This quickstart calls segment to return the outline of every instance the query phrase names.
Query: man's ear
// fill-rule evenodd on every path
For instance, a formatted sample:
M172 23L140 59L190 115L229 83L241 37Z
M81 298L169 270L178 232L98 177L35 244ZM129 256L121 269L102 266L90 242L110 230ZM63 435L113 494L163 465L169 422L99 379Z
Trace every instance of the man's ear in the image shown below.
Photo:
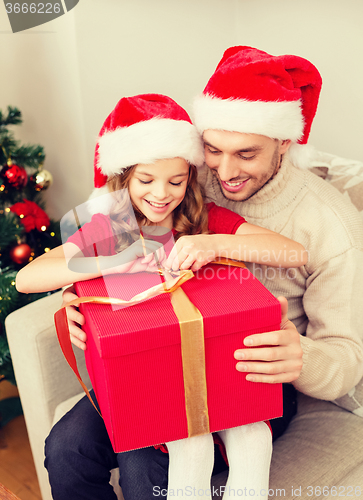
M292 141L288 139L286 140L282 140L280 145L280 149L279 151L280 155L284 154L288 150L291 145Z

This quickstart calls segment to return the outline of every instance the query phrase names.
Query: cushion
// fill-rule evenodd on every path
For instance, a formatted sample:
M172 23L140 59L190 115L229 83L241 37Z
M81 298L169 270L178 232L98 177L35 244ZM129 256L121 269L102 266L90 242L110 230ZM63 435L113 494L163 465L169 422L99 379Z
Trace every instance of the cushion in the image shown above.
M311 171L328 181L331 185L335 187L354 204L362 216L363 218L363 162L345 159L326 153L318 152L313 163L313 167Z

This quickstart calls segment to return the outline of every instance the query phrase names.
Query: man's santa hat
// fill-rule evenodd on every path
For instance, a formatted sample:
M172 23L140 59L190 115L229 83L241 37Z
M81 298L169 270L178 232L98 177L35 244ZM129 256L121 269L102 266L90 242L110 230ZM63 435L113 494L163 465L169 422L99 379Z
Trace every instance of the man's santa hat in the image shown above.
M144 94L121 99L105 121L99 134L95 150L94 163L94 189L91 199L108 192L106 184L108 179L123 172L126 168L136 164L151 164L158 160L179 157L198 167L202 165L204 161L203 145L200 136L186 111L173 100L166 96L158 94Z
M297 166L304 167L308 166L311 149L307 144L312 122L316 112L322 81L319 73L315 66L305 59L294 55L273 56L254 48L245 46L238 46L227 49L202 94L194 100L194 123L201 134L208 129L222 130L263 135L282 140L290 139L293 143L290 147L290 157Z

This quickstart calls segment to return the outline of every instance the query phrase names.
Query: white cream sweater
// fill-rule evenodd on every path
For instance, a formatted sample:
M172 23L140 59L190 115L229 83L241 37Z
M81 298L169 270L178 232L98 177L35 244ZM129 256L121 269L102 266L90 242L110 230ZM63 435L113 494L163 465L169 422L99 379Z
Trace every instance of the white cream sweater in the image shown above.
M278 172L259 192L243 203L231 201L223 197L218 182L206 165L199 173L199 180L206 190L207 199L236 212L245 217L248 222L271 229L301 243L309 252L309 261L304 267L288 270L248 264L249 269L276 297L283 294L289 301L289 316L302 336L301 343L303 350L303 367L300 377L293 384L298 390L312 397L327 400L333 400L342 396L358 383L363 373L363 226L361 218L355 207L334 188L311 172L295 168L286 154Z

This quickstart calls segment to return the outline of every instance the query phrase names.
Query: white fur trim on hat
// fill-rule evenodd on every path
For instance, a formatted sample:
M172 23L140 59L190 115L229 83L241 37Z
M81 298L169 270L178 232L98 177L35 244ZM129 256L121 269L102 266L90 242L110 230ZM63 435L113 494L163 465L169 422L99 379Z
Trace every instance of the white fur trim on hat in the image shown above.
M204 161L204 153L202 140L195 127L187 121L157 118L139 122L127 127L120 127L113 131L107 132L99 138L98 161L98 166L107 177L120 173L127 167L137 164L149 164L161 159L180 157L197 167L202 165Z
M305 169L313 167L312 163L315 158L317 153L315 147L309 144L302 144L292 143L288 151L289 157L293 165L300 168Z
M281 140L290 139L297 142L302 136L304 129L304 120L301 109L301 101L250 101L243 99L223 99L203 94L195 98L193 108L194 122L198 130L201 134L207 129L232 131L236 132L257 134Z

